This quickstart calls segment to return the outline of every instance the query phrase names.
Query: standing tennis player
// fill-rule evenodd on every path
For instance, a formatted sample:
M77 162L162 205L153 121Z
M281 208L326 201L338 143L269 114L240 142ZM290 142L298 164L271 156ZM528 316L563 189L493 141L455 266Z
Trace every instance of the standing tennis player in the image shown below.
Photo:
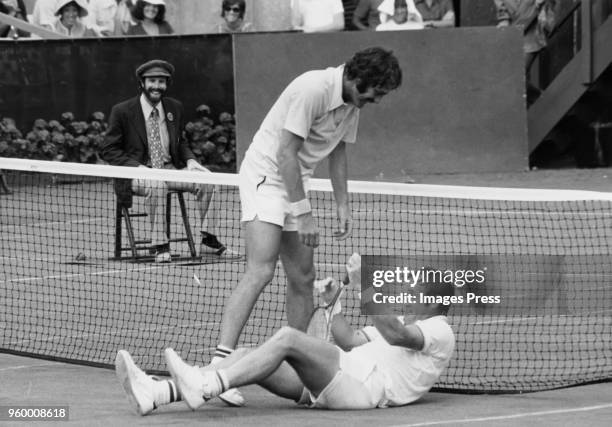
M347 168L346 145L355 143L360 109L369 103L378 103L386 94L400 86L403 75L393 52L377 47L360 50L345 64L338 67L307 72L294 79L281 94L266 116L246 153L240 169L240 190L242 217L245 227L247 263L245 272L224 308L219 341L212 363L216 363L231 354L261 292L273 278L279 255L285 271L288 283L286 302L288 325L299 330L305 330L313 308L312 287L314 278L313 249L319 245L319 234L308 197L308 182L318 163L325 158L329 158L329 172L334 192L340 229L335 236L340 239L346 239L351 233L351 214L347 191ZM236 390L231 390L220 397L227 402L239 405L244 401Z
M374 325L358 330L352 328L340 312L332 319L332 334L339 347L290 327L284 327L257 349L241 349L217 364L204 368L189 366L171 349L165 349L166 360L172 380L154 381L136 366L125 349L118 352L115 369L128 396L136 407L152 409L157 406L171 402L170 398L185 401L191 409L195 409L209 399L219 395L232 387L257 384L282 397L317 408L338 409L364 409L404 405L415 401L429 391L447 366L454 350L455 338L446 316L450 306L439 303L424 303L420 297L411 307L414 318L405 324L395 316L372 316ZM414 289L416 293L435 297L438 301L455 294L453 283L420 282ZM360 287L360 274L350 274L350 260L349 273L351 285Z

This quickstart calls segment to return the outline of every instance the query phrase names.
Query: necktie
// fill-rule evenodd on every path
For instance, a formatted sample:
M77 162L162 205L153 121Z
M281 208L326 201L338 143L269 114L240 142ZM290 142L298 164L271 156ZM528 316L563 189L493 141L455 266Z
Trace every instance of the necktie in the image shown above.
M149 133L148 138L150 155L151 163L152 168L162 168L164 163L162 157L163 150L162 146L159 122L159 112L157 108L154 108L152 111L148 120L148 129Z

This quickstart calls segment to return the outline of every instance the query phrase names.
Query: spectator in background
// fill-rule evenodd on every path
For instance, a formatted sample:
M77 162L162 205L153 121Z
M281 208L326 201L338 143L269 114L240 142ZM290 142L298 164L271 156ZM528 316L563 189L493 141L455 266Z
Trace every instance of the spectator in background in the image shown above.
M101 149L102 158L112 165L162 169L183 169L193 171L210 172L199 163L181 132L183 128L183 106L178 100L165 96L175 71L174 66L166 61L156 59L145 63L137 68L136 73L140 88L140 95L115 105L111 111L108 128ZM197 183L161 182L142 179L117 181L117 194L128 193L144 196L150 223L150 238L155 248L155 262L171 262L170 243L165 232L166 226L165 215L159 213L159 208L163 208L168 190L174 189L191 192L195 195L197 207L200 214L201 234L201 255L210 255L221 258L236 257L235 253L219 242L216 236L207 232L207 225L218 227L217 218L207 218L214 191L214 186Z
M221 17L223 18L217 27L217 33L255 32L253 25L251 23L244 21L244 17L246 9L246 4L245 0L223 0L222 5Z
M23 0L0 0L0 12L22 20L27 22L27 12ZM30 33L18 29L10 25L0 22L0 38L11 38L15 39L21 37L29 37Z
M135 25L130 27L127 34L133 36L145 35L154 36L174 33L174 31L170 24L165 19L165 13L166 9L164 0L138 0L133 11L133 18L139 22Z
M33 11L32 16L31 22L34 24L52 31L54 30L54 26L57 19L56 16L56 5L59 0L36 0Z
M528 71L538 52L546 46L548 33L554 28L555 22L556 0L494 0L497 14L498 27L505 27L511 25L518 26L522 26L524 30L524 42L523 47L525 55L525 66Z
M340 31L344 29L344 10L342 0L292 0L291 6L292 12L292 26L294 30L300 30L304 32L325 32Z
M455 15L452 0L407 0L409 16L409 22L411 19L410 14L416 11L425 28L438 28L453 27L455 24ZM394 0L384 0L379 8L381 15L381 22L387 22L393 16L394 6Z
M87 7L83 0L59 0L57 3L56 15L58 18L53 27L53 31L73 38L90 37L97 37L96 33L90 29L82 22L82 18L86 17L88 13Z
M406 0L394 0L394 13L389 20L377 26L376 31L414 30L419 30L424 28L424 25L420 16L420 15L409 12L407 2Z
M135 7L135 3L131 0L116 0L117 4L117 10L114 17L114 34L118 36L123 36L128 34L129 28L133 25L137 25L133 18L132 12Z
M383 0L359 0L359 1L353 14L352 22L355 27L360 30L367 30L374 31L380 23L378 7L380 6Z
M118 5L116 0L89 0L88 7L89 15L85 21L87 26L95 31L98 36L109 36L114 34L115 24L115 16L117 12Z

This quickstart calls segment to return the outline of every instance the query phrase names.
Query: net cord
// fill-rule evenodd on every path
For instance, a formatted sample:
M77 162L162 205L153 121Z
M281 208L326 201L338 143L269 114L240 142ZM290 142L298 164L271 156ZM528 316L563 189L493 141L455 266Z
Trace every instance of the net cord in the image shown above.
M581 190L535 189L435 185L425 184L411 184L370 181L358 181L348 180L348 191L353 193L390 195L435 198L443 198L473 200L492 200L552 202L575 201L612 201L612 193ZM199 171L194 171L159 169L148 169L144 172L142 168L91 164L86 164L0 157L0 169L59 174L116 178L140 179L144 178L181 182L197 182L218 185L238 186L240 181L238 174L220 173L203 173ZM330 180L311 178L308 185L310 191L333 192Z

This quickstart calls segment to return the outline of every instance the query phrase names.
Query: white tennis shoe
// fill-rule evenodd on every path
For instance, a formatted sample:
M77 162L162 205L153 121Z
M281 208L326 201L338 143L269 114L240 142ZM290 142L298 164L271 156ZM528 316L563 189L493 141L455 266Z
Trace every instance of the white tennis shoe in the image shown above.
M245 405L246 401L241 392L237 388L232 388L222 393L218 396L221 400L229 406L236 407L241 407Z
M125 350L119 350L115 360L115 372L127 395L129 401L137 413L144 416L156 409L154 398L155 380L137 367L129 353Z
M191 410L195 410L212 397L210 393L206 393L204 377L202 373L198 367L192 366L184 362L172 348L167 348L164 353L167 367L183 399Z

